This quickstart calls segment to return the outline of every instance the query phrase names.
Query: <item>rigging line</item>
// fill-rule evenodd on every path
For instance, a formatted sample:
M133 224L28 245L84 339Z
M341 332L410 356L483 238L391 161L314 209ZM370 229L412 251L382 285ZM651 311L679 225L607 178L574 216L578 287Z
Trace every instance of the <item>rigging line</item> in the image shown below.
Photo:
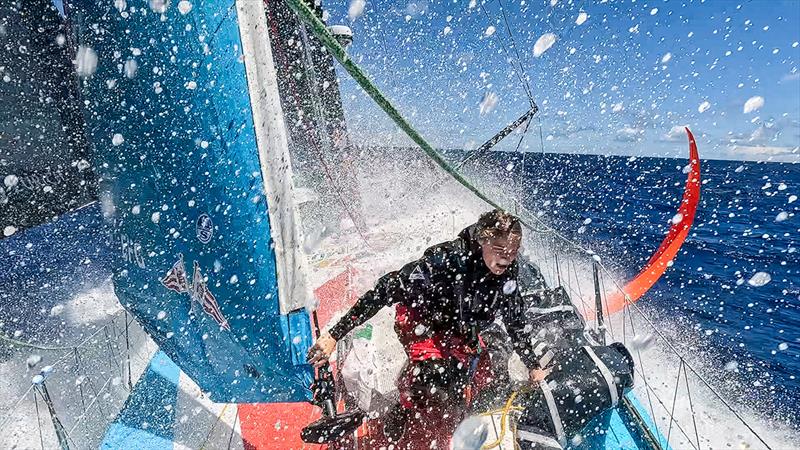
M562 281L559 264L558 254L559 253L555 251L555 242L554 245L554 255L555 267L557 276L558 286L561 287L562 285Z
M68 351L53 363L49 365L54 368L73 354L74 350L85 346L87 342L93 338L102 331L105 325L81 342L74 346L70 347L60 347L54 348L54 350L67 349ZM9 409L9 413L0 425L0 429L3 429L13 415L9 414L20 405L29 392L33 389L34 385L31 385L22 396L18 399L13 407ZM33 346L31 345L23 345L26 346Z
M574 262L574 258L572 261L573 272L576 280L576 287L580 296L582 297L583 296L581 287L580 286L580 281L579 274L578 276L575 260Z
M528 118L525 124L525 127L519 139L513 153L521 153L521 162L517 180L518 188L518 200L514 203L520 203L520 200L524 199L524 180L525 170L526 156L524 151L520 152L520 148L523 141L527 135L530 123L530 118ZM519 214L518 213L515 209L515 214Z
M584 308L586 311L588 308L588 306L585 301L582 297L578 295L578 297L581 301ZM575 291L571 286L568 285L566 286L568 290L574 294L578 294Z
M700 448L701 444L700 443L697 425L695 416L695 412L693 407L693 403L691 395L691 391L689 387L688 375L686 371L685 364L683 368L684 374L684 379L686 384L687 392L687 396L689 401L690 411L692 416L692 420L695 436L697 443L697 448Z
M683 356L661 332L635 303L630 301L628 296L625 296L625 301L637 311L648 324L665 342L665 343L676 356L684 361L685 365L727 408L743 424L753 433L766 448L773 449L765 441L739 413L736 409L731 406L704 377L693 368L690 364L686 363Z
M80 397L83 410L86 411L86 407L85 398L83 390L83 383L78 383L78 389ZM77 348L75 348L74 351L75 360L75 364L76 368L82 366L81 358L79 352Z
M645 392L647 396L651 416L655 424L656 417L649 388L648 390L649 385L646 374L646 370L644 366L643 361L641 354L641 349L637 346L636 350L639 362L641 369L642 378L645 384ZM631 330L635 337L636 331L635 326L632 315L628 315L631 323ZM659 434L659 445L660 443L660 432ZM652 394L655 395L655 390Z
M37 426L39 434L41 449L45 450L41 421L40 420L40 415L38 399L36 391L34 391L33 395L35 403L35 407L37 419Z
M217 425L221 420L227 409L230 403L226 403L223 407L215 421L211 427L206 437L201 445L200 444L199 450L204 450L206 445L210 439L211 436L215 430ZM237 416L238 418L238 413Z
M525 67L522 63L522 59L519 52L511 27L508 20L502 0L498 0L498 1L505 24L506 31L509 36L511 40L511 46L514 51L520 68L523 72L525 82L526 90L529 94L529 98L533 106L533 103L532 91L529 84L529 80L530 78Z
M608 306L605 283L604 282L604 277L601 272L599 278L600 280L600 284L602 288L602 303L604 307L605 305L606 311L606 316L608 319L608 329L610 330L612 338L616 340L613 323L611 319L611 315L609 311Z
M94 332L94 333L82 341L74 345L55 347L44 346L6 337L0 333L0 340L5 341L12 345L23 347L39 349L39 350L54 351L65 350L71 352L74 348L86 346L87 342L103 331L108 325L107 323Z
M627 345L627 337L626 316L626 308L622 308L622 339L623 345ZM610 322L610 317L609 320Z
M510 61L516 75L522 85L523 89L525 92L532 107L536 105L531 92L525 81L521 75L521 61L515 61L519 64L520 68L518 68L508 51L502 39L494 33L494 38L500 45L508 61ZM494 21L494 19L487 11L482 1L479 1L479 5L482 11L491 25Z
M561 41L566 41L567 37L578 27L577 22L573 22L570 28L558 39ZM556 31L560 28L553 25L551 18L553 7L548 13L546 19L547 23L552 31ZM582 0L580 6L578 7L578 11L583 11L583 6L586 0ZM528 61L535 57L532 52L527 58Z
M0 430L4 430L6 426L14 416L13 413L16 409L33 389L35 385L31 384L27 390L20 396L12 407L8 410L9 414L5 416L5 418L1 424L0 422Z
M669 415L668 409L666 405L662 399L658 395L656 391L651 384L645 381L645 389L649 397L651 390L653 397L655 397L662 409L664 410L665 414ZM692 448L696 450L700 450L701 449L695 446L688 434L683 428L677 420L675 420L675 426L687 440L687 441ZM657 428L658 426L655 422L655 416L653 411L651 407L651 412L654 425L655 423ZM637 373L641 374L643 373L634 369ZM659 445L661 442L661 436L659 439Z
M0 340L5 342L12 346L19 347L31 348L39 350L50 351L71 350L75 347L70 347L66 346L60 347L42 346L44 345L33 344L8 337L0 333Z
M78 417L73 425L73 427L69 430L68 434L72 434L89 412L92 406L96 403L100 396L99 394L104 391L109 384L115 377L111 376L105 383L100 390L95 392L95 397L89 405L86 410L82 415ZM105 414L104 413L101 407L101 413Z
M230 450L232 445L233 436L236 434L235 429L239 420L238 409L234 417L234 422L231 428L231 432L229 438L228 445L227 449Z
M353 223L355 228L364 241L367 247L371 247L359 225L360 221L356 221L353 213L348 203L344 200L344 196L342 190L338 185L333 177L328 164L325 160L323 152L319 145L320 143L313 139L313 133L304 127L308 136L312 136L311 140L314 147L317 152L317 156L335 192L347 215ZM314 90L314 86L319 86L319 79L315 70L313 58L309 52L309 48L308 37L305 28L301 28L301 35L304 40L302 48L303 53L306 57L306 61L308 65L309 80L313 82L309 84L309 88ZM318 102L319 91L315 91L310 97L312 106L323 123L327 132L328 118L323 114ZM349 136L347 136L347 144L353 149ZM335 146L332 142L328 142L331 150ZM297 93L294 89L293 92L296 98ZM294 83L292 80L292 86L295 87Z
M688 363L668 339L660 331L636 304L627 300L630 305L637 311L648 324L665 342L665 343L677 357L684 361L684 365L717 397L738 420L750 430L753 435L768 449L773 449L765 441L740 414L740 413L723 398L709 382Z
M677 378L673 395L673 400L671 410L669 415L670 417L667 436L667 445L669 446L670 439L672 426L674 419L674 413L675 407L677 400L677 394L680 386L680 382L683 365L683 360L680 360L678 368Z
M315 151L314 153L322 166L326 176L334 189L337 198L341 204L344 210L354 223L354 227L367 246L371 247L362 230L357 226L353 216L351 213L347 203L343 199L341 194L329 168L323 157L323 153L317 142L313 137L313 134L307 129L307 124L303 120L302 125L307 137ZM267 8L267 17L269 24L271 33L276 36L279 36L271 8ZM280 44L275 46L280 57L282 65L285 70L289 71L289 64L283 48ZM290 76L288 78L292 94L297 104L302 105L297 88L294 82L294 78ZM311 12L312 16L315 13Z
M124 317L125 327L126 355L127 371L127 379L128 383L129 391L132 391L133 387L131 369L130 346L129 331L128 314L126 309L125 311Z

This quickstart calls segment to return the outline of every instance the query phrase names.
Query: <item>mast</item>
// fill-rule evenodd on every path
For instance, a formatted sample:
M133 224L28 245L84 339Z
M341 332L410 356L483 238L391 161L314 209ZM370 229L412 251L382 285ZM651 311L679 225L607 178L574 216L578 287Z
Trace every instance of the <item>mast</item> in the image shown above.
M351 219L359 232L363 232L365 226L354 163L357 157L347 130L333 56L312 32L308 31L305 24L297 18L282 0L266 0L267 23L275 64L284 115L288 130L291 156L300 168L297 182L312 191L317 197L300 206L306 231L338 228L341 216ZM337 26L329 28L344 43L352 41L352 32L345 27ZM323 22L323 10L320 2L304 1L317 20Z
M279 298L282 315L303 307L310 296L305 275L307 269L305 257L302 253L302 235L299 213L293 200L293 173L292 160L289 150L289 142L279 90L275 62L268 38L264 38L263 31L268 28L263 3L244 0L237 0L236 4L238 13L249 93L264 189L270 205L281 205L268 208L272 239L275 246L277 263Z

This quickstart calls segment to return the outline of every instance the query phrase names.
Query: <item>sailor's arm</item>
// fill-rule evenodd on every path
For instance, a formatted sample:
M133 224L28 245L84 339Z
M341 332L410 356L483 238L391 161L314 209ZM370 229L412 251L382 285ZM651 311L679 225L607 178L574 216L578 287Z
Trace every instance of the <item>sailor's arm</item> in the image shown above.
M538 358L536 358L531 342L530 329L526 330L522 314L515 314L510 310L504 314L503 321L506 327L513 349L519 356L522 361L528 369L539 368Z
M551 372L548 366L552 355L537 355L537 350L534 346L531 336L531 330L526 325L525 317L522 306L523 306L522 299L519 295L515 295L508 308L504 311L503 320L514 350L518 355L529 371L529 377L531 382L538 382L544 379Z
M310 350L307 357L310 363L319 366L325 363L335 347L336 342L355 328L361 325L371 318L382 308L402 301L407 298L416 298L427 284L419 282L430 278L430 267L426 257L406 265L401 269L387 274L380 278L373 289L364 293L339 321L327 332L322 334L315 344Z
M329 333L334 340L339 340L355 328L361 325L371 318L381 309L394 303L397 296L397 291L402 289L401 273L397 271L388 273L379 279L374 288L361 296L357 301L337 323L330 329Z

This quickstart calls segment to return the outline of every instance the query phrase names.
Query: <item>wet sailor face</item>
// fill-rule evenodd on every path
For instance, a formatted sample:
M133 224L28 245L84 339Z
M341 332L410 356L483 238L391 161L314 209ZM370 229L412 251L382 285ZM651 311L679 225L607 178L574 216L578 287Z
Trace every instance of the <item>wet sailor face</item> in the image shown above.
M479 242L481 246L483 259L488 269L495 275L502 275L516 259L520 246L520 237L512 234L507 236L483 239Z

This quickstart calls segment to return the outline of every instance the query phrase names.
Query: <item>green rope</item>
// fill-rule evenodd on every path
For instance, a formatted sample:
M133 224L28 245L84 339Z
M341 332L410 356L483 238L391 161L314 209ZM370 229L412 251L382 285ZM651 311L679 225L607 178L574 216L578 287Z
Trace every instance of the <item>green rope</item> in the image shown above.
M442 155L429 144L399 112L384 95L367 77L358 65L351 60L344 49L329 31L326 26L302 0L284 0L309 27L313 33L341 64L359 85L416 144L448 174L482 200L494 208L503 209L499 204L494 201L467 180L444 159ZM523 224L528 225L523 220Z

